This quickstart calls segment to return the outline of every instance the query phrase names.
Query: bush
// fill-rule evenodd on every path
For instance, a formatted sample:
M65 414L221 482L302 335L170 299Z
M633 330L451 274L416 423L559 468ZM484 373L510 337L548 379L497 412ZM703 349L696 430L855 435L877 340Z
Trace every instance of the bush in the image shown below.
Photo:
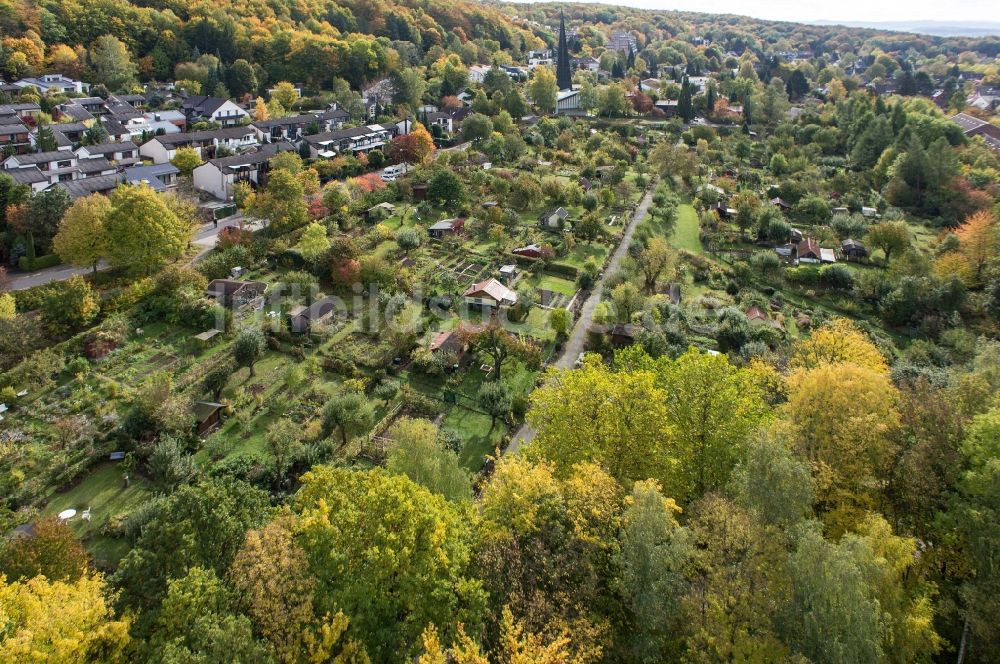
M826 265L819 270L819 282L821 286L828 289L845 290L849 290L853 285L854 280L852 272L846 267L842 265Z

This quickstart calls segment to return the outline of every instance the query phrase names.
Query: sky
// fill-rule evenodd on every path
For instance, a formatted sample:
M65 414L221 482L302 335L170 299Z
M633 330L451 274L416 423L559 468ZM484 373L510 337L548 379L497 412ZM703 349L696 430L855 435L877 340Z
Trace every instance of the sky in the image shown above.
M626 0L619 2L612 0L604 0L604 4L622 5L647 9L675 10L746 15L764 19L806 22L823 20L836 21L932 21L1000 22L1000 0L893 0L835 0L831 1L809 0L773 0L750 2L735 0Z

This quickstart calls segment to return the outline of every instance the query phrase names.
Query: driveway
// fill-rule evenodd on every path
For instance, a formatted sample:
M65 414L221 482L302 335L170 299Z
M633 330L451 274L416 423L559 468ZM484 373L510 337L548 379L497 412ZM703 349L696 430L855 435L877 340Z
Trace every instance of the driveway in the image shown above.
M633 235L640 222L645 218L651 205L655 182L652 182L640 202L624 232L621 240L588 298L584 303L560 355L551 365L558 368L570 368L584 348L587 332L591 325L596 307L601 300L604 286L608 278L617 271L620 264L626 254ZM525 423L517 432L503 454L514 453L524 444L529 442L535 437L535 431Z
M92 272L92 268L76 268L65 264L28 273L17 273L8 275L9 290L22 290L54 282L66 280L77 275L86 275ZM219 232L224 228L236 226L245 221L242 212L220 221L217 227L212 223L202 225L195 233L192 239L192 243L199 246L199 251L190 262L197 262L211 251L215 246ZM102 261L98 266L98 270L108 269L108 265ZM258 227L247 224L248 228L256 229Z

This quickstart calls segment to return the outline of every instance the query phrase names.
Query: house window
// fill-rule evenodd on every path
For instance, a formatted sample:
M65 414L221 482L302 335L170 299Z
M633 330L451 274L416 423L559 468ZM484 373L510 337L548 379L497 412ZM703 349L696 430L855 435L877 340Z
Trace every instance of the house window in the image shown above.
M57 162L56 167L60 169L64 168L68 168L72 166L72 162L70 161L59 161L61 162Z

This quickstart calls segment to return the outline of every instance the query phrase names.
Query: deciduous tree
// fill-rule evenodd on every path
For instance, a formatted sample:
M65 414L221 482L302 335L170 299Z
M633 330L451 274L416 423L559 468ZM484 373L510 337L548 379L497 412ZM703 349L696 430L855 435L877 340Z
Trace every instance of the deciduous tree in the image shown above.
M64 215L53 241L54 249L61 259L73 265L83 267L92 267L96 274L98 261L107 253L108 241L105 230L105 220L111 209L111 203L107 197L99 194L94 194L76 200Z

